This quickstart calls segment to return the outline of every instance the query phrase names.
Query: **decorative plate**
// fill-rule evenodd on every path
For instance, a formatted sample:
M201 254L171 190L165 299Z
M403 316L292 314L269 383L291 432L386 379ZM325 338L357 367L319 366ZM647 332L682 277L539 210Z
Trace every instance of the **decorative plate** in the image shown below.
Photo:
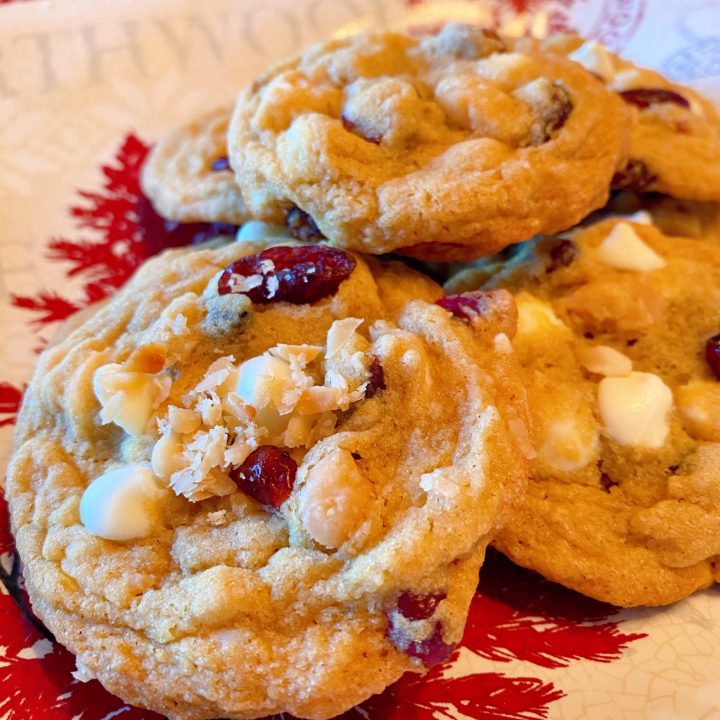
M270 61L334 33L391 26L432 26L450 18L542 32L548 29L577 30L720 99L720 7L715 0L686 3L675 0L519 0L437 2L417 0L133 0L100 3L89 0L0 1L0 323L5 338L0 349L0 465L4 468L10 449L12 425L36 355L60 320L117 289L144 258L168 246L201 239L208 227L168 224L154 213L138 187L138 171L150 143L166 129L232 98L237 89ZM421 678L411 675L344 716L344 720L417 720L471 718L475 720L614 719L692 720L720 718L720 592L715 587L667 609L622 611L565 590L492 554L485 565L463 643L451 661ZM28 606L0 489L0 720L106 720L118 716L128 720L150 720L158 715L124 705L94 681L84 683L74 677L75 661L33 616Z

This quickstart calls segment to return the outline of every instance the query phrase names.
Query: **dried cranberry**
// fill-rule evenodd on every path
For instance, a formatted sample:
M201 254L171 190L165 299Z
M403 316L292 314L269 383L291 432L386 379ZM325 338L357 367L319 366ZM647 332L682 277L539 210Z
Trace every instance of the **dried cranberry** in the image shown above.
M690 103L685 97L674 91L662 88L638 88L636 89L627 90L619 93L625 102L632 104L642 109L644 109L654 104L667 103L672 103L690 109Z
M436 622L432 635L422 640L411 640L404 631L396 627L390 615L387 631L387 637L397 649L411 657L420 659L427 669L449 659L456 648L456 644L447 644L442 637L442 626L440 622Z
M432 616L440 602L448 596L444 592L431 594L416 594L406 591L399 596L397 606L401 615L407 619L413 621L426 619Z
M229 162L228 156L222 156L212 161L211 165L211 169L216 172L223 171L227 171L231 169Z
M380 390L384 390L386 387L384 376L384 371L381 362L377 357L374 356L369 368L370 375L365 392L365 398L371 398L377 394Z
M344 128L349 132L357 135L374 144L380 144L382 139L381 136L368 135L360 131L357 125L343 114L341 120Z
M344 251L324 246L307 246L295 247L279 246L267 249L259 253L241 258L225 269L218 282L218 293L222 295L236 292L246 294L254 303L263 304L282 301L297 304L310 303L335 293L342 282L349 277L356 265L356 259ZM242 290L241 278L258 277L258 285Z
M705 355L708 365L717 379L720 380L720 334L717 334L706 341Z
M546 268L546 272L551 273L559 269L570 266L574 261L578 254L577 246L570 239L562 239L549 250L550 262Z
M632 189L638 191L642 191L648 188L657 178L650 170L644 162L636 159L630 159L624 169L618 172L613 176L611 184L614 189Z
M288 212L286 218L286 224L292 236L304 242L311 242L320 240L324 238L312 217L307 213L297 207L293 207Z
M538 120L532 132L532 145L538 145L546 142L551 138L553 133L563 127L574 107L569 93L559 84L554 84L547 102L539 114Z
M251 453L241 465L233 468L229 475L242 491L265 505L277 508L289 497L293 489L297 468L297 464L290 455L274 446L268 445L259 447Z

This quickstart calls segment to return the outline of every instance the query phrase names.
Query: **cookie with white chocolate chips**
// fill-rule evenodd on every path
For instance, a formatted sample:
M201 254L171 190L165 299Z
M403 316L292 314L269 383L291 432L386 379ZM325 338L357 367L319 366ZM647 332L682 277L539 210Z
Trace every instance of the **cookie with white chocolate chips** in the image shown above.
M20 414L6 491L32 606L49 628L108 689L134 704L180 719L260 717L282 712L317 719L332 717L380 690L409 670L418 672L447 658L460 639L486 545L525 493L530 454L526 403L508 337L514 330L514 303L506 292L441 302L441 287L401 264L368 260L322 245L300 245L236 243L221 248L171 251L149 261L113 300L42 355Z
M360 35L327 42L269 70L239 96L227 140L231 161L245 200L254 216L277 223L299 207L318 231L337 247L374 254L396 252L439 261L477 257L543 232L555 232L574 225L606 200L611 177L624 162L629 137L630 111L620 99L579 66L555 55L511 51L497 35L473 26L449 24L437 36L415 37L393 33Z
M560 35L542 42L522 40L519 45L524 48L529 43L546 51L557 52L580 64L603 80L608 88L619 95L634 111L636 118L633 128L629 164L614 177L613 185L618 188L629 188L643 192L658 191L678 198L703 201L720 201L720 112L713 103L691 88L672 82L658 72L636 66L631 62L611 53L596 41L585 41L575 36Z
M141 175L141 187L159 214L165 218L179 222L212 222L238 224L245 222L250 216L243 201L227 156L227 132L232 108L219 108L196 119L162 137L149 153L144 163Z
M525 506L514 515L494 544L514 561L585 594L622 606L659 605L676 601L720 579L720 273L720 248L707 240L665 236L652 225L609 219L567 236L540 238L459 273L448 285L451 290L506 287L515 293L519 316L514 345L521 363L537 437L538 461Z

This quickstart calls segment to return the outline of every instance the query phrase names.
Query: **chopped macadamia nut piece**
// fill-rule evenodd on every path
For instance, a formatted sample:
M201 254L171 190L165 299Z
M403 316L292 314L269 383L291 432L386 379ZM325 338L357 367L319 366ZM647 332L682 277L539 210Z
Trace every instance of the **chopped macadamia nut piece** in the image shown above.
M304 528L315 541L328 548L337 548L347 540L363 518L365 509L373 496L372 485L358 468L351 453L347 450L339 448L334 450L309 469L304 487L300 496L299 512Z
M131 436L138 437L143 434L154 411L169 395L172 384L172 380L169 375L126 370L123 365L112 363L96 369L93 379L93 390L102 407L100 417L103 424L113 423L121 427Z
M589 372L605 376L627 376L632 370L632 361L627 356L611 347L599 345L591 347L582 347L577 350L578 359L581 365L586 368Z

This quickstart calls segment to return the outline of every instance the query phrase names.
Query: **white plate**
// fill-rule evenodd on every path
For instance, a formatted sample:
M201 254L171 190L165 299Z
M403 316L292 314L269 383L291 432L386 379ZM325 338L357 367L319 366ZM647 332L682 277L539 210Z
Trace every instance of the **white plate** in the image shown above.
M366 0L139 0L99 3L94 0L37 1L0 6L0 328L0 464L8 457L13 416L35 355L62 316L117 287L163 233L137 222L137 169L148 144L168 128L225 101L269 61L336 32L403 24L432 25L449 17L479 21L508 22L520 11L546 9L540 20L528 15L518 22L584 29L647 64L666 70L712 94L720 88L720 38L720 6L712 0L692 4L654 0L509 0L488 5L470 1L443 3ZM436 669L422 680L411 676L348 717L387 720L469 717L479 720L533 720L537 718L690 720L720 718L720 599L715 588L664 610L621 612L552 585L495 557L486 567L482 589L474 603L464 644L453 663ZM0 583L0 720L152 718L152 713L128 708L93 681L84 685L71 676L75 661L27 617L13 570L12 541L0 499L0 563L7 588Z

